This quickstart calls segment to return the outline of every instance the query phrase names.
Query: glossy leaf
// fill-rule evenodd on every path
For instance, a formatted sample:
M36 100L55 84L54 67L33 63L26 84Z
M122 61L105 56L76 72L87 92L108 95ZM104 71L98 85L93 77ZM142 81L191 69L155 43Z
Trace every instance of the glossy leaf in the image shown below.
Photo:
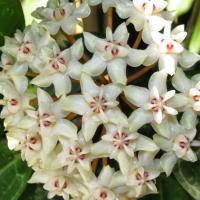
M0 3L0 45L4 44L3 43L3 38L5 35L10 36L12 36L16 31L16 29L23 29L25 24L25 22L23 12L21 5L20 0L1 0Z
M168 5L167 9L170 11L175 11L176 9L176 15L179 16L180 16L188 12L191 8L193 4L194 0L183 0L185 1L181 0L168 0Z
M175 176L178 181L182 186L194 199L199 200L200 198L200 161L199 161L195 163L191 163L183 161L179 161L177 165L174 172ZM197 154L200 159L200 151L197 151Z
M200 52L200 14L199 12L198 18L196 22L194 30L192 35L191 38L189 45L189 50L193 52L198 53Z
M5 200L18 200L18 199L21 195L26 187L27 183L28 180L31 174L31 169L28 168L26 163L21 160L21 158L20 154L16 153L12 153L7 147L7 143L5 140L1 140L0 143L0 199Z

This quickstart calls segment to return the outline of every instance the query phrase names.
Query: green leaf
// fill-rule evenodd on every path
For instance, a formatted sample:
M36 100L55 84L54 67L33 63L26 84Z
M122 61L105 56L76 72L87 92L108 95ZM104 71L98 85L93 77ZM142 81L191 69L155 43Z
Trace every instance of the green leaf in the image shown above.
M199 13L195 26L194 31L193 31L189 45L189 50L192 52L199 53L200 51L200 13Z
M8 36L12 36L16 31L16 29L23 29L25 25L25 22L23 12L21 5L20 0L0 0L0 46L3 45L3 36L7 35Z
M180 185L176 180L175 178L171 177L165 178L167 177L160 177L157 182L157 186L159 193L160 194L154 195L149 195L145 197L140 199L141 200L193 200Z
M179 16L180 16L188 12L191 8L193 4L194 0L183 0L185 1L181 0L168 0L168 5L167 9L168 11L172 11L176 10L176 15Z
M200 198L200 162L192 163L187 162L183 161L179 161L176 167L174 172L175 176L178 181L182 186L194 199L199 200Z
M21 160L21 156L17 153L13 153L7 148L7 144L6 140L1 140L0 143L0 199L5 200L18 200L18 199L21 195L26 187L27 183L28 180L31 174L31 169L27 167L26 163Z

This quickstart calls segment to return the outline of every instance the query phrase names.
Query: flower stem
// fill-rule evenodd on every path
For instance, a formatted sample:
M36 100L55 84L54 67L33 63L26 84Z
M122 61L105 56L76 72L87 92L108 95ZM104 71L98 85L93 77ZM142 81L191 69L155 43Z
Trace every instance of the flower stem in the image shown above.
M107 15L107 26L109 26L112 30L113 26L113 8L109 8Z
M97 158L98 159L94 159L92 163L92 170L95 174L96 171L99 159Z
M70 121L71 121L78 115L74 113L70 113L66 116L65 120L66 119Z
M138 35L135 42L134 43L133 48L137 49L140 44L142 37L142 32L141 30L138 34Z
M31 72L27 72L26 75L26 76L31 77L35 77L39 74L37 73Z
M120 97L123 102L125 103L133 110L137 109L137 106L136 106L128 101L125 97L126 96L122 95Z
M137 72L128 78L128 83L129 83L139 78L143 75L149 71L157 65L157 63L153 64L149 66L144 67L143 69Z

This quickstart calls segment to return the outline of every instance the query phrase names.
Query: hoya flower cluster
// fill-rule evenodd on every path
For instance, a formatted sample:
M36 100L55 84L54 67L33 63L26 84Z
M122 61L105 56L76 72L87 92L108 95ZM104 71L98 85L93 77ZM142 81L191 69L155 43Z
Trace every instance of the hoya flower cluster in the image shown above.
M48 197L61 196L66 200L70 199L79 200L114 200L139 198L145 195L158 192L156 186L156 178L162 173L170 175L177 161L181 159L193 162L197 161L197 157L192 148L200 146L200 142L195 140L197 120L200 110L200 74L195 75L191 79L183 72L200 60L200 56L187 51L182 44L187 34L183 25L172 28L173 15L165 11L168 2L161 0L88 0L78 5L67 0L49 0L46 7L39 8L32 14L37 18L41 19L41 23L34 22L23 31L17 31L14 38L5 37L5 44L2 48L0 80L0 92L4 97L0 100L2 107L1 116L4 120L8 145L11 150L20 151L22 157L34 171L29 183L42 183L48 192ZM58 45L55 35L60 31L71 37L77 24L81 23L80 19L90 16L90 6L102 5L104 13L114 8L120 18L125 19L124 23L120 24L113 32L110 26L106 28L106 38L100 38L88 32L83 32L83 39L78 39L68 48L63 49ZM139 74L150 67L154 67L155 71L149 78L148 87L137 86L131 80L138 72L130 74L131 68L140 67ZM127 27L130 23L134 25L136 31L140 31L143 42L148 46L144 49L135 49L128 44L129 34ZM149 124L154 131L152 139L145 135L141 128ZM91 58L85 57L84 47L91 53ZM129 106L129 116L125 111L125 101Z

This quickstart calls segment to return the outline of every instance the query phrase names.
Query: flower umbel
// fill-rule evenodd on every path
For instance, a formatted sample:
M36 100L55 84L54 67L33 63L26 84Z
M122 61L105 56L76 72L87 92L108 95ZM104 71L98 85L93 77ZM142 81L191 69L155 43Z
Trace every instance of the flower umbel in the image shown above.
M57 0L48 0L47 6L38 8L33 14L40 22L34 22L23 31L17 30L13 38L5 37L5 43L1 50L0 94L3 96L0 101L2 108L0 116L3 120L9 149L15 151L20 151L22 159L35 171L28 183L38 183L43 184L43 188L48 191L48 199L59 196L66 200L119 200L140 198L147 195L159 192L156 187L156 180L163 172L169 177L175 165L180 159L195 163L198 159L194 148L200 146L200 142L196 140L200 105L200 74L191 77L191 73L185 70L191 67L200 60L200 56L186 50L183 42L187 35L184 25L179 25L172 29L173 17L172 13L166 12L167 1L161 0L88 0L81 1ZM98 37L84 29L83 34L74 36L77 25L87 24L81 20L91 15L91 6L102 5L103 13L107 13L108 25L112 24L113 11L122 19L126 20L114 29L110 26L105 29L105 36ZM128 24L134 24L135 31L139 32L137 38L133 34ZM67 39L61 45L60 34ZM147 73L140 81L138 78ZM134 45L130 43L136 38Z

